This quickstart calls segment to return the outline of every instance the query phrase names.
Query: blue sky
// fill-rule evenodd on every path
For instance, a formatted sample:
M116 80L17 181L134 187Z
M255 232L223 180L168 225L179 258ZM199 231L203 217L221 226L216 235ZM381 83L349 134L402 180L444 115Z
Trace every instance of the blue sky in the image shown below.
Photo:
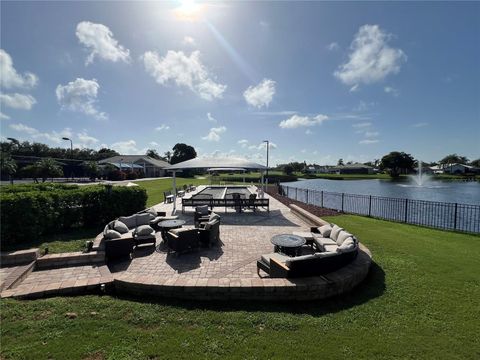
M149 147L164 153L179 141L193 145L201 156L241 156L264 162L265 150L262 141L268 139L272 142L271 164L297 160L332 165L339 159L364 162L378 158L393 150L405 151L425 161L433 161L455 151L472 159L480 157L480 3L394 3L254 2L218 3L168 2L161 3L93 2L1 2L1 138L9 137L67 147L69 143L61 140L62 136L72 137L75 146L99 148L107 146L126 154L142 153Z

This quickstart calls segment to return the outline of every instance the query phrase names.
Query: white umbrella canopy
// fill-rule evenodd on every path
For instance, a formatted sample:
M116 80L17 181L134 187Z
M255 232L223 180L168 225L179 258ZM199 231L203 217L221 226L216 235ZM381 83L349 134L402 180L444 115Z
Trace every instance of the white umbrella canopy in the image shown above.
M191 169L216 168L227 168L231 169L235 168L241 170L243 169L248 170L266 170L266 166L256 163L246 159L241 158L237 158L227 157L226 158L214 157L209 158L205 157L206 158L196 158L165 167L166 171L173 170Z

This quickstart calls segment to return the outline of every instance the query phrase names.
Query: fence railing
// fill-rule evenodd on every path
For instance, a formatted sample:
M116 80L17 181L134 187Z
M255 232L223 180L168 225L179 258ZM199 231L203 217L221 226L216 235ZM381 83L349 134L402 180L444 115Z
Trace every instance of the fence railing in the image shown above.
M349 213L412 224L457 231L480 233L480 205L461 204L399 198L331 192L279 185L279 193L293 199L308 204Z

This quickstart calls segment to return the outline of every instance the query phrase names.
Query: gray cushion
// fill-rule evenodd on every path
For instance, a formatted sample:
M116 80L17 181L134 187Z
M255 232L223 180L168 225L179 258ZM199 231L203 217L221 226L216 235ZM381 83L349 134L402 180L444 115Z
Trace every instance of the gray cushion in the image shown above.
M107 239L113 239L120 238L121 236L121 234L115 230L107 229L104 233L104 238Z
M323 226L322 226L318 228L319 231L322 236L323 237L328 238L330 235L332 230L332 226L328 224Z
M141 214L136 214L135 216L136 222L135 226L148 225L150 222L154 217L152 217L152 214L148 213L143 213Z
M197 206L195 210L197 213L203 216L204 215L208 215L209 213L208 205L203 205L201 206Z
M155 218L157 215L157 211L152 207L147 209L146 209L145 213L147 213L152 214Z
M337 245L341 246L343 242L348 238L354 236L346 231L342 230L338 235L336 241Z
M125 224L128 228L133 228L137 225L136 222L136 216L134 215L130 216L122 216L118 218L118 220Z
M122 222L118 220L114 223L113 229L121 234L126 233L129 231L127 225Z
M330 235L330 238L336 241L337 239L338 235L343 229L336 225L333 225Z
M333 240L329 238L317 237L314 238L315 243L321 247L322 247L325 245L337 245L337 243Z
M272 253L268 254L265 254L261 256L262 261L268 264L270 264L270 259L273 258L277 261L281 263L285 263L289 258L289 257L279 253Z
M150 235L155 232L154 231L149 225L141 225L136 228L135 233L136 236L143 236Z

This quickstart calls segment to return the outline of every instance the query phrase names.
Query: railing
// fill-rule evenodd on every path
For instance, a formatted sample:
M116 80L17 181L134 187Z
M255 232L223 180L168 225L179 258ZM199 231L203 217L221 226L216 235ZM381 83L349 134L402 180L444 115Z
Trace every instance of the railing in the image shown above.
M396 198L321 191L280 185L279 190L280 194L301 202L308 204L349 213L418 225L450 230L476 233L480 233L480 205L449 203L401 198Z

